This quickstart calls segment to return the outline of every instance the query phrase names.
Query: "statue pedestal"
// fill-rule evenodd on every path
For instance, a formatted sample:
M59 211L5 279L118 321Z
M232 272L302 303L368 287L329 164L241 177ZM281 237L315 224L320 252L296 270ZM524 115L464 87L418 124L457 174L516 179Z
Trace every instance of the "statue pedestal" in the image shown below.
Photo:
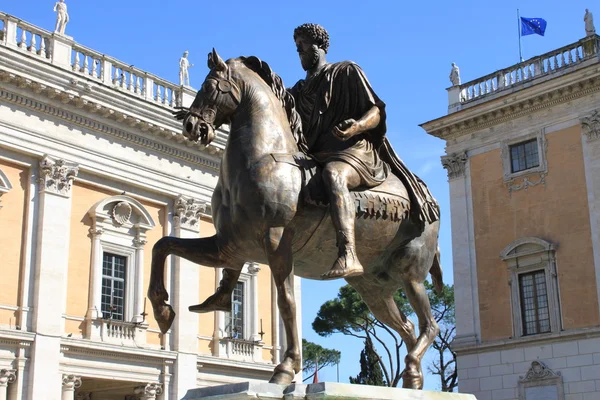
M183 400L197 400L201 399L216 400L240 400L251 399L296 400L305 399L309 400L316 399L339 400L465 400L476 400L475 396L469 394L447 393L428 391L422 391L406 389L324 382L313 384L292 384L288 386L259 382L243 382L241 383L195 389L189 390Z

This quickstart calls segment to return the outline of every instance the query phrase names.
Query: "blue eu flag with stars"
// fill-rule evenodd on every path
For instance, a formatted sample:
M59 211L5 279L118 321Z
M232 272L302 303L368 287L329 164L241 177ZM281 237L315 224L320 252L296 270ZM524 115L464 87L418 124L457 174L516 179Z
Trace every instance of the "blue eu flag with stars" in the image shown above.
M539 18L530 18L520 17L521 23L521 36L536 34L543 36L545 32L547 23L545 19Z

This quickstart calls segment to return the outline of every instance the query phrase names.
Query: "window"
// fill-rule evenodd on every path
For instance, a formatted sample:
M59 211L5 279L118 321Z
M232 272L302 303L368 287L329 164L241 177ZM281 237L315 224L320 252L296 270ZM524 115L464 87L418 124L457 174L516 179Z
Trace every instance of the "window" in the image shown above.
M501 155L503 166L503 182L513 184L522 184L521 179L516 180L521 177L523 181L527 177L531 186L535 186L538 178L530 175L539 174L540 179L547 174L547 163L546 159L547 143L546 137L544 131L540 130L501 142Z
M513 338L525 336L555 332L560 331L561 323L560 304L555 249L553 244L542 239L534 237L525 237L514 242L505 248L500 256L507 264L510 274L511 305L513 317Z
M125 312L125 299L126 277L126 270L127 258L123 256L104 252L103 257L102 286L101 310L103 319L111 319L123 321Z
M145 344L145 337L139 331L147 328L143 314L144 310L144 257L147 231L156 226L147 210L137 200L125 195L118 195L99 201L88 212L92 223L89 230L92 243L92 259L90 275L90 294L86 319L85 338L106 341L114 339L118 343L123 343L122 339L116 337L110 338L111 332L136 329L135 345ZM120 326L115 330L111 327Z
M526 335L550 332L550 322L548 304L548 300L546 284L546 279L544 271L536 271L519 275L519 284L521 300L521 310L523 321L523 334Z
M227 336L237 339L246 339L244 336L245 318L245 314L244 310L245 306L245 282L237 282L232 295L232 309L231 313L226 313L226 319L225 324Z
M511 172L515 173L533 168L539 166L538 146L537 139L534 139L516 144L510 146Z

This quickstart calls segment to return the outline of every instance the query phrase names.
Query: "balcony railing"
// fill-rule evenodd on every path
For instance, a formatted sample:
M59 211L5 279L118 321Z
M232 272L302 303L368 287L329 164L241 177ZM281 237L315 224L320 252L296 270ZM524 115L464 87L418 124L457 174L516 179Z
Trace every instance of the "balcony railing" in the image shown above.
M263 343L259 341L244 340L232 338L221 338L220 343L223 351L222 354L227 358L248 362L263 362L262 357L262 353Z
M96 322L100 325L100 335L103 342L120 345L140 346L146 344L146 332L149 325L106 319L100 319Z
M36 56L45 61L69 70L75 73L104 84L112 88L164 107L172 108L192 101L195 94L193 90L175 84L109 56L105 55L74 42L69 38L50 32L23 21L4 13L0 12L0 45L23 51ZM59 45L54 46L58 40Z
M454 87L450 88L449 104L450 108L476 101L508 89L515 88L521 85L571 69L591 59L598 58L600 46L600 36L594 35L580 40L574 43L533 58L485 76Z

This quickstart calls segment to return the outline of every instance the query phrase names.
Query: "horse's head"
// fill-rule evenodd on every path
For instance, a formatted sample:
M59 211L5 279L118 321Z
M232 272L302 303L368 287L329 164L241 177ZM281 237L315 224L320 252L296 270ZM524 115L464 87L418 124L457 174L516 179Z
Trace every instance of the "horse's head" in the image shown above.
M238 85L232 80L231 69L214 50L208 56L208 66L210 71L195 98L189 109L183 109L175 114L177 119L183 120L183 135L190 140L198 141L207 146L215 137L215 131L223 124L228 122L240 103L241 93Z

